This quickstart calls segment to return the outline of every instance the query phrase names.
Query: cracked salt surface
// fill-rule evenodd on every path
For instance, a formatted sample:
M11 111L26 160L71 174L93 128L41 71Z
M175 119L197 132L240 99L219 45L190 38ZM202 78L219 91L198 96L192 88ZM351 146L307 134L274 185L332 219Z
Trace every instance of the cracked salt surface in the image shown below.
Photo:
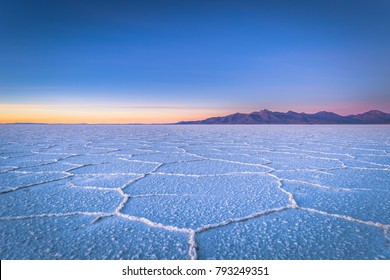
M227 226L199 233L197 240L199 250L198 257L208 259L236 259L238 254L242 259L390 259L390 254L381 230L373 227L304 211L296 209L289 209L239 223L233 223Z
M144 216L151 220L170 225L189 228L196 228L228 219L233 218L287 205L288 201L286 195L275 187L274 179L264 174L234 174L236 175L220 176L194 177L180 176L152 175L131 185L126 191L132 199L126 205L122 212L137 216ZM145 185L151 186L145 190Z
M390 126L251 126L166 126L0 125L0 259L390 259L390 175Z

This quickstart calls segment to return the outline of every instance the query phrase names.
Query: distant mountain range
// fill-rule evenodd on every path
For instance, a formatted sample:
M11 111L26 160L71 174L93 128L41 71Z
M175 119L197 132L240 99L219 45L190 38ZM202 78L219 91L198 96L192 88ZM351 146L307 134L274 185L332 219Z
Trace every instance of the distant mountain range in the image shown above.
M194 121L182 121L176 124L390 124L390 114L376 110L372 110L361 114L342 116L332 112L321 111L317 113L313 114L300 113L289 111L285 113L281 112L273 112L265 109L258 112L253 112L248 114L244 113L237 113L221 117L212 117L204 120Z

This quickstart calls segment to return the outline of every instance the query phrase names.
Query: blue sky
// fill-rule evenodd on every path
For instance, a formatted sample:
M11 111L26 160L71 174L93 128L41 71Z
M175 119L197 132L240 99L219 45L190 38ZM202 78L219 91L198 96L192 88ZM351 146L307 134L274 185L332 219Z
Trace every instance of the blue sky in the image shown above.
M60 0L52 1L0 0L0 104L16 117L26 105L35 107L35 114L44 114L39 106L61 106L63 118L75 112L73 106L87 110L91 107L89 121L111 111L121 111L120 122L131 122L158 109L160 116L146 120L152 122L162 119L172 121L238 111L247 112L264 108L281 111L286 110L313 112L320 110L334 111L341 114L357 113L371 109L379 109L390 113L390 1L379 0L369 1L160 1L66 1ZM134 112L127 116L123 106ZM104 107L104 111L95 110Z

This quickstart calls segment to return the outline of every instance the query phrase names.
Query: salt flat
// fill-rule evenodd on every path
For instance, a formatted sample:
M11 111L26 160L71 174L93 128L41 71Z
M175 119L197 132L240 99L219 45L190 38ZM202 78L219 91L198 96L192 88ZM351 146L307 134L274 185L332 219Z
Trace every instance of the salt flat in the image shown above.
M0 259L390 259L390 126L382 125L219 125L22 125L0 125Z

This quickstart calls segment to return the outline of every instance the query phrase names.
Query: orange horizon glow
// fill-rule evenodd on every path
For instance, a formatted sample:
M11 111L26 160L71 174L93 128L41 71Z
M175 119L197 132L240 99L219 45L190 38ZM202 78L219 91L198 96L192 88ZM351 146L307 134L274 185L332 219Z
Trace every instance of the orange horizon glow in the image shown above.
M124 106L84 105L70 105L48 104L0 104L0 123L21 123L25 122L32 123L67 124L78 124L82 123L95 124L120 124L137 123L154 124L173 123L188 120L198 120L210 117L216 114L228 114L229 112L225 110L190 108L183 106Z
M175 123L181 121L188 121L201 120L213 117L230 115L237 112L248 113L268 108L246 108L238 105L236 109L228 108L212 108L196 106L193 107L185 105L114 105L48 104L0 104L0 124L13 123L38 123L61 124L78 124L82 123L91 124L127 124L131 123L148 124L158 124ZM323 107L319 106L292 108L278 108L282 110L274 110L271 105L270 111L286 112L292 110L297 112L314 113L325 110L332 111L339 114L340 111L345 111L343 115L363 113L372 109L378 109L387 112L378 106L370 107L363 103L354 105L354 107L341 104Z

